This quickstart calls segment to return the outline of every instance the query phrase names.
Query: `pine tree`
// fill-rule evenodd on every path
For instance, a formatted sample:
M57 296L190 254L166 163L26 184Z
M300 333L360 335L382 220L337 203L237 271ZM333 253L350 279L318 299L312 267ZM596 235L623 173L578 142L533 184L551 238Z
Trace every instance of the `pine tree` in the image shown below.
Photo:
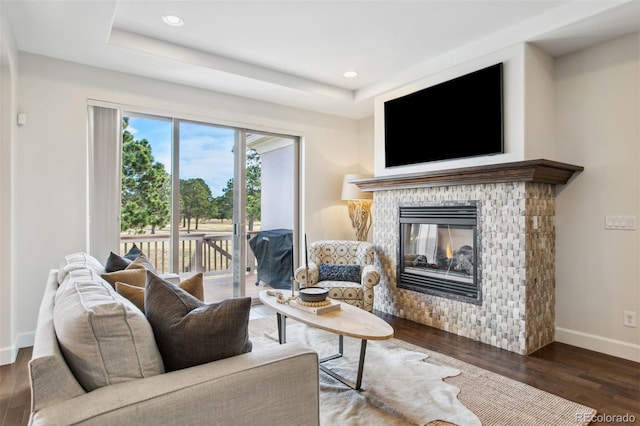
M127 231L140 234L145 232L145 228L150 226L152 235L157 228L161 228L168 224L170 219L170 175L166 172L163 164L155 161L152 152L152 148L146 139L136 140L130 132L126 129L128 125L128 119L123 119L122 178L121 213L121 231Z
M210 218L214 216L214 207L212 194L210 188L202 178L192 178L194 179L180 180L180 197L181 213L187 228L187 232L191 232L191 220L195 218L195 229L198 230L198 223L200 219Z
M246 212L249 232L253 230L254 222L261 219L261 159L259 154L254 149L248 148L247 153L246 178ZM221 220L233 217L233 201L234 179L229 179L225 188L222 189L223 195L215 198L214 202L217 208L215 217Z

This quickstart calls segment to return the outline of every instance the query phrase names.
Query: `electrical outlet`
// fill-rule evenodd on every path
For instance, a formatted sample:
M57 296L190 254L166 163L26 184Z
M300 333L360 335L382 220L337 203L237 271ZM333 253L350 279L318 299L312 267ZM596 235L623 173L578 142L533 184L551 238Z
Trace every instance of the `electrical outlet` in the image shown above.
M624 311L624 326L631 327L635 327L637 326L636 319L636 312L634 311Z

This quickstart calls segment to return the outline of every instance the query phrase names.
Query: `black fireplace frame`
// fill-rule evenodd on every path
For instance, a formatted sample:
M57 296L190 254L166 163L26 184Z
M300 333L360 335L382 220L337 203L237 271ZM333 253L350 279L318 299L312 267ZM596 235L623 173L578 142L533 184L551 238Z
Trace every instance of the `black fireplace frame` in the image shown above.
M399 205L398 210L399 226L397 275L397 287L399 288L465 302L478 305L482 305L481 250L480 225L481 221L480 213L481 209L479 201L470 201L459 203L408 205ZM453 225L459 228L468 228L473 230L473 283L467 284L441 277L430 277L404 271L404 261L405 233L403 229L403 225L416 223L425 224Z

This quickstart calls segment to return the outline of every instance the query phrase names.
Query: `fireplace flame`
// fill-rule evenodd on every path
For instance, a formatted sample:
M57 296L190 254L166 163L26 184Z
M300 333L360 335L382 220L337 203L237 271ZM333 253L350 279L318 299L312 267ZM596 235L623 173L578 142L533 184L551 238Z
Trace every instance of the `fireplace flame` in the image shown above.
M447 259L451 259L453 257L453 253L450 242L449 244L448 242L446 249L446 257Z

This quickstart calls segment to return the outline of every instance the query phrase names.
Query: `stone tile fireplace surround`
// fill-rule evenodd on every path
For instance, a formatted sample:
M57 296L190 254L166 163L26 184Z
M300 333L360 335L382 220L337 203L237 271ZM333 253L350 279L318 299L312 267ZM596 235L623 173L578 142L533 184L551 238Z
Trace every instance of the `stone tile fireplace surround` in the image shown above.
M520 162L452 169L442 171L358 179L354 181L363 191L374 191L373 216L373 241L384 276L376 289L374 307L378 310L479 341L520 354L529 354L555 340L555 184L566 184L574 173L581 171L582 167L546 160L530 160ZM482 301L480 305L398 288L396 282L399 247L399 206L433 205L472 202L477 202L480 249L478 268L482 285Z

